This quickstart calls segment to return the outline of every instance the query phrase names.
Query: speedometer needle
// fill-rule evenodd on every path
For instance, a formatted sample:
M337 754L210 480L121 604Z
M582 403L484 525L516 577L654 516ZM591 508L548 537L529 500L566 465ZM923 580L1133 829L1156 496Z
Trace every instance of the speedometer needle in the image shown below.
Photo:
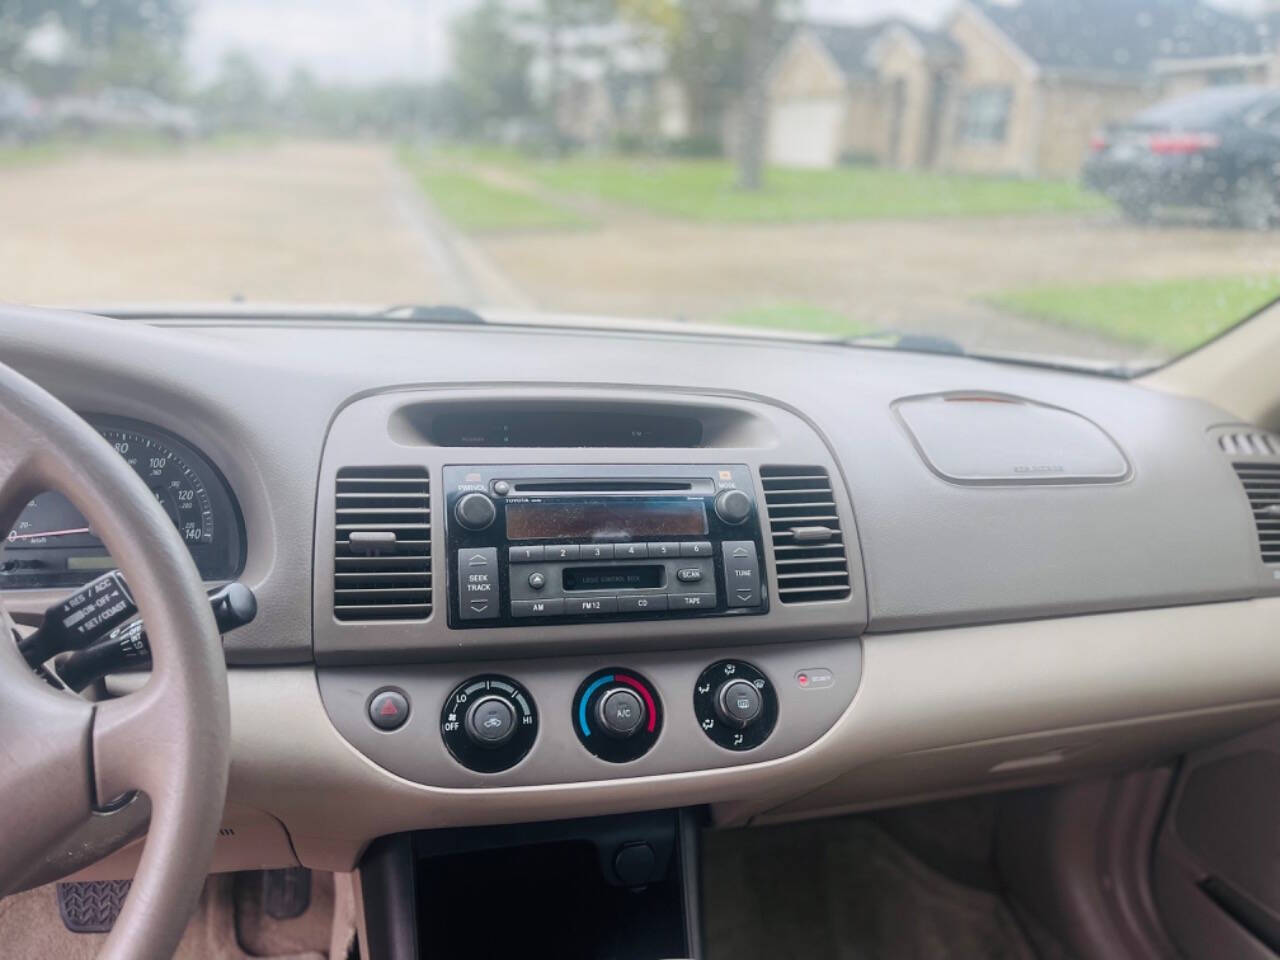
M87 534L91 532L89 527L81 527L52 531L33 533L26 533L20 534L12 531L8 536L9 541L25 540L41 538L50 538L80 534Z

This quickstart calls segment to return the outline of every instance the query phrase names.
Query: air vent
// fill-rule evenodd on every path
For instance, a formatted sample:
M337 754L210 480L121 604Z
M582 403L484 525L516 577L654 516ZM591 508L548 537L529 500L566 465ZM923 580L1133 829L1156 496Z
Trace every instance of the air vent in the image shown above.
M1280 563L1280 463L1250 462L1235 462L1233 466L1241 481L1247 494L1257 530L1262 559L1264 563Z
M334 617L343 621L411 620L426 619L432 610L432 580L429 474L422 467L350 467L340 470L336 479Z
M843 599L851 594L850 578L839 517L828 472L822 467L763 466L760 470L777 570L777 596L782 603L801 603Z
M1259 431L1223 432L1218 438L1219 447L1226 453L1232 455L1256 455L1273 456L1280 455L1280 437Z

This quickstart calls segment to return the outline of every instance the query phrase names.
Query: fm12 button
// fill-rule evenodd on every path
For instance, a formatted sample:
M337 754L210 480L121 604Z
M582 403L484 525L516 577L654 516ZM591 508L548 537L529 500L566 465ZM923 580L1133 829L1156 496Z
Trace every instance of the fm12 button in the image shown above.
M492 547L462 549L458 551L458 597L460 618L466 620L488 619L499 616L497 549Z

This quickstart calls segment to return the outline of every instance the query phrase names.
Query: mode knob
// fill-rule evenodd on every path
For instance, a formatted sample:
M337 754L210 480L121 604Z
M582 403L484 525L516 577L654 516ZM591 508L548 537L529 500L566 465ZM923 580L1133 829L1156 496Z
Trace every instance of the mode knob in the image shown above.
M721 491L716 497L714 503L714 509L716 514L722 522L731 525L738 525L744 523L751 515L753 507L752 499L742 490L734 489Z
M726 724L737 729L747 729L760 715L763 708L763 700L760 692L752 683L742 679L734 679L721 685L716 695L715 704L716 715Z
M645 707L638 695L631 689L619 687L607 690L598 702L597 716L601 730L609 736L621 739L630 737L640 730L646 719Z
M459 524L467 529L475 531L483 530L492 524L496 516L496 509L492 500L483 493L469 493L460 498L455 505L455 516Z

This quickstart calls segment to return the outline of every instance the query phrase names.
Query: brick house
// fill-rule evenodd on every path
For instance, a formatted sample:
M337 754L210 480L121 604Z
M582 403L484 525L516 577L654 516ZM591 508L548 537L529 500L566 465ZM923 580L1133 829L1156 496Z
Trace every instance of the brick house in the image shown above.
M861 159L892 166L1025 176L1073 177L1087 154L1090 133L1109 122L1123 119L1153 101L1213 84L1271 81L1277 75L1267 19L1235 15L1194 0L961 0L937 31L894 19L860 26L804 25L794 30L775 58L770 75L769 159L778 165L828 167L844 160Z

